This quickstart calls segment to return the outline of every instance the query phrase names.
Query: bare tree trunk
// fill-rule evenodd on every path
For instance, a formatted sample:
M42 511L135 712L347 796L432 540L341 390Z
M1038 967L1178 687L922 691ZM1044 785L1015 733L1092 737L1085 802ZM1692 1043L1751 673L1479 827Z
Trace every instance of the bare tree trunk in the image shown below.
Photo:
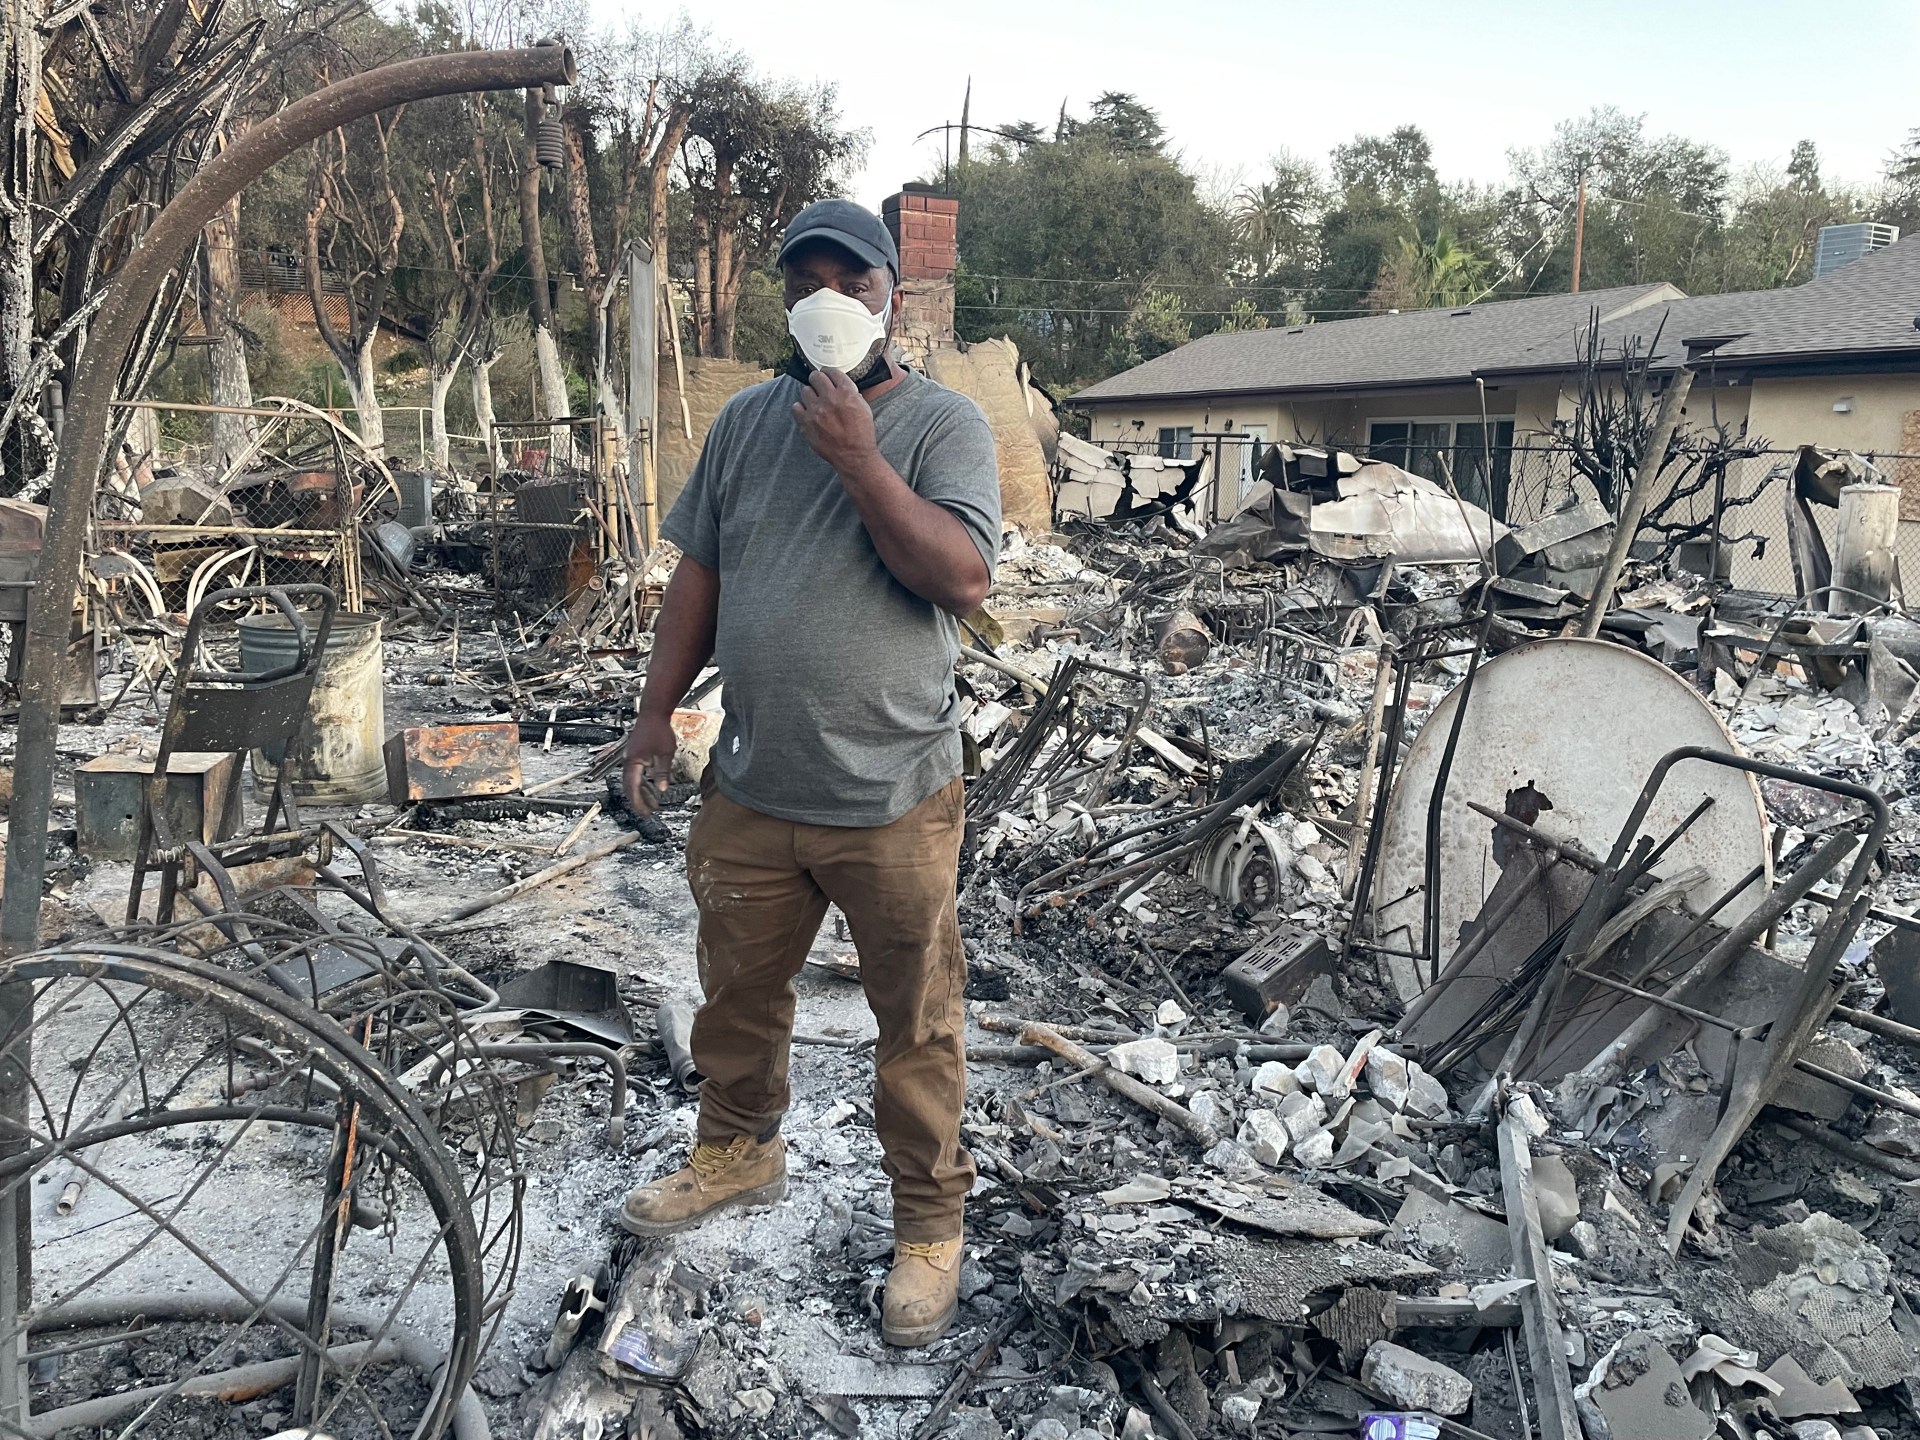
M712 253L707 235L702 229L694 242L693 287L693 318L696 353L702 356L711 356L715 354L712 344Z
M735 222L732 182L733 167L730 159L723 155L716 158L713 181L715 210L712 267L713 271L713 292L711 300L711 354L726 359L733 359L734 318L737 305L734 258Z
M568 224L579 265L589 315L593 362L592 391L595 412L617 443L613 453L625 454L625 426L621 408L610 390L608 371L609 278L603 271L593 230L593 206L585 150L584 116L578 111L568 114L565 130L567 156ZM613 233L616 247L624 242L618 222Z
M200 294L201 319L209 342L210 397L214 405L247 408L253 404L244 338L237 323L241 286L237 245L240 205L237 194L204 229ZM251 447L255 433L254 417L246 415L214 414L212 428L215 463L224 471Z
M373 353L376 331L370 330L354 353L352 366L342 365L343 376L355 409L359 436L367 449L376 455L384 454L385 446L384 419L377 396Z
M487 447L491 463L497 468L501 457L493 441L493 426L496 418L491 389L491 371L498 358L498 351L489 349L483 353L475 353L470 373L470 385L476 432Z
M571 414L564 373L554 332L549 283L540 219L540 167L533 139L545 106L537 91L528 90L526 103L527 131L520 152L519 193L520 222L531 293L529 312L543 403L549 419L563 419ZM566 432L555 429L556 441Z
M432 465L443 470L450 467L450 440L446 417L446 401L460 368L463 352L457 348L451 355L436 359L429 374L429 420L430 424L429 459Z
M656 276L666 277L668 263L668 207L672 160L684 141L691 119L691 109L683 104L677 106L670 112L663 132L656 144L649 165L649 236Z

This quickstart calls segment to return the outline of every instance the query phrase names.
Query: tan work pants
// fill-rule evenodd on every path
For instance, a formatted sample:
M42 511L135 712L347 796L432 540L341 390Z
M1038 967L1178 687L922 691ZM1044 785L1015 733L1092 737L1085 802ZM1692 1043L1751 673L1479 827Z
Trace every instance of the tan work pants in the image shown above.
M965 960L957 926L955 884L963 821L962 783L958 778L894 822L880 827L837 827L780 821L740 805L718 792L709 774L687 847L689 883L699 911L698 963L705 999L692 1028L692 1054L705 1079L700 1091L699 1138L721 1145L740 1135L772 1136L789 1104L789 1052L797 999L793 984L831 901L845 914L858 953L866 999L879 1024L873 1113L893 1191L895 1235L908 1243L957 1237L975 1171L958 1135L965 1084L964 1011Z

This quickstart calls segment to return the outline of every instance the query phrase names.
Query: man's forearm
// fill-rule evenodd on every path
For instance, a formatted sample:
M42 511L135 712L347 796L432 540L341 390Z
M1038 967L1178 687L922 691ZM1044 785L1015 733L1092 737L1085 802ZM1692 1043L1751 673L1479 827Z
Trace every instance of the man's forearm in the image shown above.
M988 568L966 527L947 510L917 494L883 458L879 457L854 473L842 472L841 478L884 564L897 581L915 594L957 616L969 615L985 600L991 579Z
M641 714L670 715L714 654L720 580L714 571L683 555L664 594L640 706Z

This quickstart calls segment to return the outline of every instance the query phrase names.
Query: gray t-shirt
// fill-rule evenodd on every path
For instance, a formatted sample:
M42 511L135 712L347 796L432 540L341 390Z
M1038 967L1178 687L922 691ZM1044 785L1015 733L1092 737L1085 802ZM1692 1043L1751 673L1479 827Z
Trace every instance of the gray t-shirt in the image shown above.
M687 555L719 573L720 593L715 659L724 681L725 722L712 754L717 786L731 800L772 817L803 823L864 827L891 823L958 775L962 769L953 668L958 640L954 618L904 587L887 571L837 473L811 449L791 411L801 383L783 375L738 393L721 410L661 533ZM872 403L880 452L908 485L961 521L992 571L1000 539L1000 498L992 433L976 404L915 372Z

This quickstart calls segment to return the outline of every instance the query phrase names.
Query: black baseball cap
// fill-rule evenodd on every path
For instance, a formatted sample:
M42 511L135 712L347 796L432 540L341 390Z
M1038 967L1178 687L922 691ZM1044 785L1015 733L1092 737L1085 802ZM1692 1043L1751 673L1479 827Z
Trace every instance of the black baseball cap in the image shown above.
M817 240L829 241L843 247L870 268L886 267L897 281L899 274L898 252L892 236L880 218L856 203L843 199L826 199L807 206L789 224L785 232L776 264L783 264L791 252L802 243Z

